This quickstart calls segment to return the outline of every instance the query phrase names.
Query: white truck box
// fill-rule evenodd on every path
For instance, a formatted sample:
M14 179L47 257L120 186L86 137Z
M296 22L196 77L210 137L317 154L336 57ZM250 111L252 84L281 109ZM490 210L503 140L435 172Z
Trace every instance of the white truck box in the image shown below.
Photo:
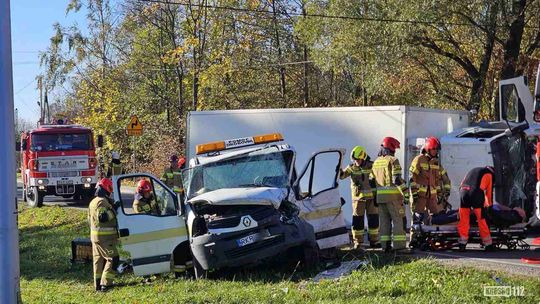
M297 170L301 170L313 152L329 148L343 148L347 150L343 163L343 167L350 162L349 157L350 149L356 145L364 146L373 160L377 157L382 139L386 136L393 136L401 142L401 148L396 154L402 165L405 179L408 179L408 168L413 157L418 153L417 140L430 136L442 136L455 130L469 126L468 112L464 111L443 110L404 106L383 106L377 107L302 108L280 109L230 110L190 112L188 116L187 147L188 160L194 157L196 145L208 142L278 132L283 135L285 142L293 146L297 152ZM345 180L340 183L340 194L347 202L344 207L347 224L350 225L352 218L350 180ZM456 177L450 176L453 183L459 183L463 176Z

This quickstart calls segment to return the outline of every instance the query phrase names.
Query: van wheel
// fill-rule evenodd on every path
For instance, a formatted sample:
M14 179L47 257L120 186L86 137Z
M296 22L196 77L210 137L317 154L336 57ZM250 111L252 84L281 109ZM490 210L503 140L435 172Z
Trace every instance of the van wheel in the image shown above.
M320 261L319 256L319 249L317 244L316 242L314 243L306 243L304 247L303 248L303 255L302 257L305 269L309 269L316 268L318 265Z
M27 200L28 206L33 208L38 207L38 208L43 206L43 202L44 194L40 193L37 188L38 187L31 187L31 191L28 194Z
M208 273L209 272L203 269L203 268L199 263L196 258L193 258L193 266L195 275L195 279L203 279L207 278Z

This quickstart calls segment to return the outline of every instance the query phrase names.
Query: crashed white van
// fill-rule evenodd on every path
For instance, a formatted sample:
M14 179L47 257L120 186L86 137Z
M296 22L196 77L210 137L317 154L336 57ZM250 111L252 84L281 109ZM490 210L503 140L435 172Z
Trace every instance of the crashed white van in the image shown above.
M177 197L158 180L150 175L138 175L152 180L157 197L161 197L162 215L140 215L126 214L124 207L119 209L118 219L120 238L123 249L130 254L135 274L166 272L191 251L196 277L203 277L209 270L252 264L291 250L301 253L300 257L308 267L318 261L318 251L348 244L350 240L341 208L344 200L340 198L337 180L343 154L342 150L330 149L314 153L302 171L298 172L295 167L295 149L284 142L280 133L201 144L197 146L197 156L190 160L190 168L184 171L185 201L177 205ZM132 178L137 175L126 175L116 178L115 187L119 187L121 178ZM120 191L115 190L115 195L120 200ZM163 190L171 196L163 196Z

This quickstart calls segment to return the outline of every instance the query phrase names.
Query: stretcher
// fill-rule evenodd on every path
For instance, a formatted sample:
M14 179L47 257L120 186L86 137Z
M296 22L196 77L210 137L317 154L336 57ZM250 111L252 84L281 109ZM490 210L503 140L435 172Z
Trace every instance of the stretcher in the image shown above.
M432 225L414 224L411 228L411 239L409 247L425 251L429 250L433 251L444 250L448 250L457 247L459 236L457 229L457 223L442 225ZM522 250L528 250L531 246L524 241L527 234L526 222L505 227L490 227L491 235L494 247L501 249L505 247L509 250L521 249ZM471 226L469 230L469 239L468 243L481 243L478 226Z

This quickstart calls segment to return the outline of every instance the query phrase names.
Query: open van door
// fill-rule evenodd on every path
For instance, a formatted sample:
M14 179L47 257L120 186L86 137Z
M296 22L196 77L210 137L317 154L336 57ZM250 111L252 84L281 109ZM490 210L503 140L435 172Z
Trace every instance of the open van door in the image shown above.
M181 213L177 195L159 180L151 175L145 174L128 174L114 177L114 197L117 214L119 237L122 252L127 252L131 261L135 275L146 275L169 272L181 264L186 264L186 258L190 256L188 238L185 221ZM154 210L147 213L138 213L134 210L133 205L136 194L136 183L142 179L149 181L152 186L152 198L157 206ZM184 257L182 263L177 262L179 254ZM178 252L182 247L184 252Z
M526 82L525 77L521 76L519 77L503 80L499 82L499 105L500 121L507 121L514 124L514 125L522 123L533 118L534 104L534 100Z
M320 249L324 249L336 247L349 244L350 240L343 215L342 206L345 201L341 199L338 186L339 171L341 167L341 162L344 150L324 150L313 154L307 164L301 172L293 187L296 191L297 204L300 209L300 216L312 225L314 228L318 245Z

